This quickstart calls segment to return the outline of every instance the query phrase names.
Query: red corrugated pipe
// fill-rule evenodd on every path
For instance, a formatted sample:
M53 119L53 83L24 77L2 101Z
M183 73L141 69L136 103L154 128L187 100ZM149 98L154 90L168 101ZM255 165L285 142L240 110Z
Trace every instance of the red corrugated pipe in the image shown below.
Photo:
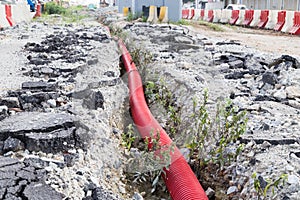
M143 138L147 138L156 137L157 133L161 134L160 135L159 142L162 147L166 147L166 149L172 145L172 141L156 120L152 115L146 103L144 96L142 81L139 73L137 70L132 58L123 42L119 39L119 47L122 53L122 59L128 74L128 82L130 93L130 103L132 116L135 123L140 133ZM164 168L165 174L163 177L169 192L173 200L206 200L208 199L203 189L190 167L181 153L176 146L174 150L170 152L171 159L171 163L168 169Z

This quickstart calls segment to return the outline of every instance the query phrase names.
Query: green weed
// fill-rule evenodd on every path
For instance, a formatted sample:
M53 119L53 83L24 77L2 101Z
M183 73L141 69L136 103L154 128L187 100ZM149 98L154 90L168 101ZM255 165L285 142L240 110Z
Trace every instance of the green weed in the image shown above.
M233 144L237 141L240 136L246 132L247 119L245 111L239 111L237 107L234 106L230 100L228 100L224 103L218 103L217 106L215 116L212 118L207 108L208 96L208 91L204 89L203 97L203 101L200 105L197 99L193 99L193 111L190 117L191 121L189 126L189 130L185 133L189 135L185 145L188 147L196 158L199 163L200 161L200 166L205 165L210 162L217 164L221 167L236 159L236 158L243 149L243 144L238 145L238 147L232 148Z
M132 124L129 124L127 127L127 131L125 132L121 135L122 139L122 146L123 146L129 150L130 150L133 144L136 139L136 136L134 131L133 128Z
M273 180L268 179L266 180L267 184L267 185L264 186L262 185L260 179L259 181L259 176L256 175L258 174L254 172L252 175L252 179L254 180L254 188L256 191L258 195L258 200L263 199L267 199L268 193L271 189L273 197L275 194L275 188L277 188L280 186L284 185L287 180L288 176L287 174L281 174L277 179Z
M199 21L199 25L203 25L206 26L212 30L219 32L221 32L225 31L224 28L223 29L220 25L204 21Z

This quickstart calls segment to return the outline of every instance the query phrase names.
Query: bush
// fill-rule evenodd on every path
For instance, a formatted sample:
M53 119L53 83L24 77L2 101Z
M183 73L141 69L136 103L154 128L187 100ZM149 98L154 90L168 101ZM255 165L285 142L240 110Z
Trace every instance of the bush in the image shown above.
M50 3L46 3L45 9L45 13L48 14L64 14L66 13L66 9L61 6L58 5L53 2L48 2Z

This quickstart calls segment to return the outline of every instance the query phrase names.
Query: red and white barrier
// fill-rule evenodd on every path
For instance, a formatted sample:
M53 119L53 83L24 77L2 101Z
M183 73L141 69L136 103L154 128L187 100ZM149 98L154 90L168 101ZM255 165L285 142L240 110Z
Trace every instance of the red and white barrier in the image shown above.
M255 10L246 10L245 13L243 24L245 26L250 26L251 22L253 21L254 11Z
M200 14L200 19L203 20L204 19L205 11L204 9L201 9Z
M199 20L200 16L200 11L202 10L199 9L195 9L194 17L191 19L195 20Z
M281 31L287 33L288 33L293 26L294 20L293 22L294 15L294 11L287 11L286 14L285 23Z
M14 26L16 24L23 22L28 22L32 20L32 15L31 15L29 6L27 3L19 2L19 3L8 5L0 5L0 28L6 28L10 26Z
M208 16L207 21L209 22L213 22L214 16L214 10L208 10Z
M256 27L258 24L260 20L260 16L261 12L260 10L254 10L253 19L251 23L250 22L250 27Z
M208 16L209 18L208 13L210 11L205 9L204 12L204 16L203 20L206 21L208 21Z
M214 10L184 9L182 12L182 17L186 19L200 20L204 20L209 22L222 23L229 23L233 25L241 25L269 29L273 29L277 31L280 31L297 35L300 35L300 12L289 11L267 10L217 10L219 9Z
M277 21L275 27L274 25L274 30L277 31L281 31L281 30L283 27L285 23L286 13L286 11L279 11L277 14Z
M294 21L293 19L294 23L293 26L290 30L289 33L293 34L300 35L300 12L295 12L294 15Z
M14 26L15 24L15 23L12 18L11 5L6 4L5 7L6 18L7 20L10 25L10 26Z
M182 12L182 19L188 19L189 15L189 9L183 9Z
M214 17L213 22L216 23L220 22L222 18L222 10L217 9L219 10L214 10Z
M5 5L0 5L0 28L5 28L10 26L10 25L7 19L6 18Z
M11 6L11 10L14 22L17 24L23 22L27 22L31 21L32 17L30 12L30 8L28 4L26 3L19 3Z
M189 12L188 19L190 19L190 20L194 18L195 13L195 9L190 9Z
M260 28L264 28L268 21L269 15L269 10L263 10L261 11L260 20L257 26Z
M239 18L239 16L240 10L232 10L232 13L231 18L229 22L231 25L234 25L237 21Z
M235 24L238 25L243 25L243 23L245 19L245 12L247 11L243 10L240 10L239 15L239 17Z
M270 10L269 12L269 16L268 21L265 27L267 29L274 29L274 26L275 28L277 21L278 23L278 12L280 11L276 10Z
M221 18L220 22L223 23L228 23L230 21L232 13L232 11L230 10L223 9L222 11Z

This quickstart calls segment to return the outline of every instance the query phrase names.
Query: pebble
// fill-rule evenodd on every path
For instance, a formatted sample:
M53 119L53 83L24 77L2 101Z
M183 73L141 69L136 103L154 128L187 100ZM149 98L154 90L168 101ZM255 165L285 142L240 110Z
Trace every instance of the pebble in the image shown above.
M300 182L298 181L300 180L298 176L294 175L288 175L288 178L287 183L291 184L292 185L299 185Z
M234 193L238 191L238 188L235 186L230 186L228 189L226 194L228 195Z
M140 194L135 192L132 198L132 200L144 200L143 196Z

